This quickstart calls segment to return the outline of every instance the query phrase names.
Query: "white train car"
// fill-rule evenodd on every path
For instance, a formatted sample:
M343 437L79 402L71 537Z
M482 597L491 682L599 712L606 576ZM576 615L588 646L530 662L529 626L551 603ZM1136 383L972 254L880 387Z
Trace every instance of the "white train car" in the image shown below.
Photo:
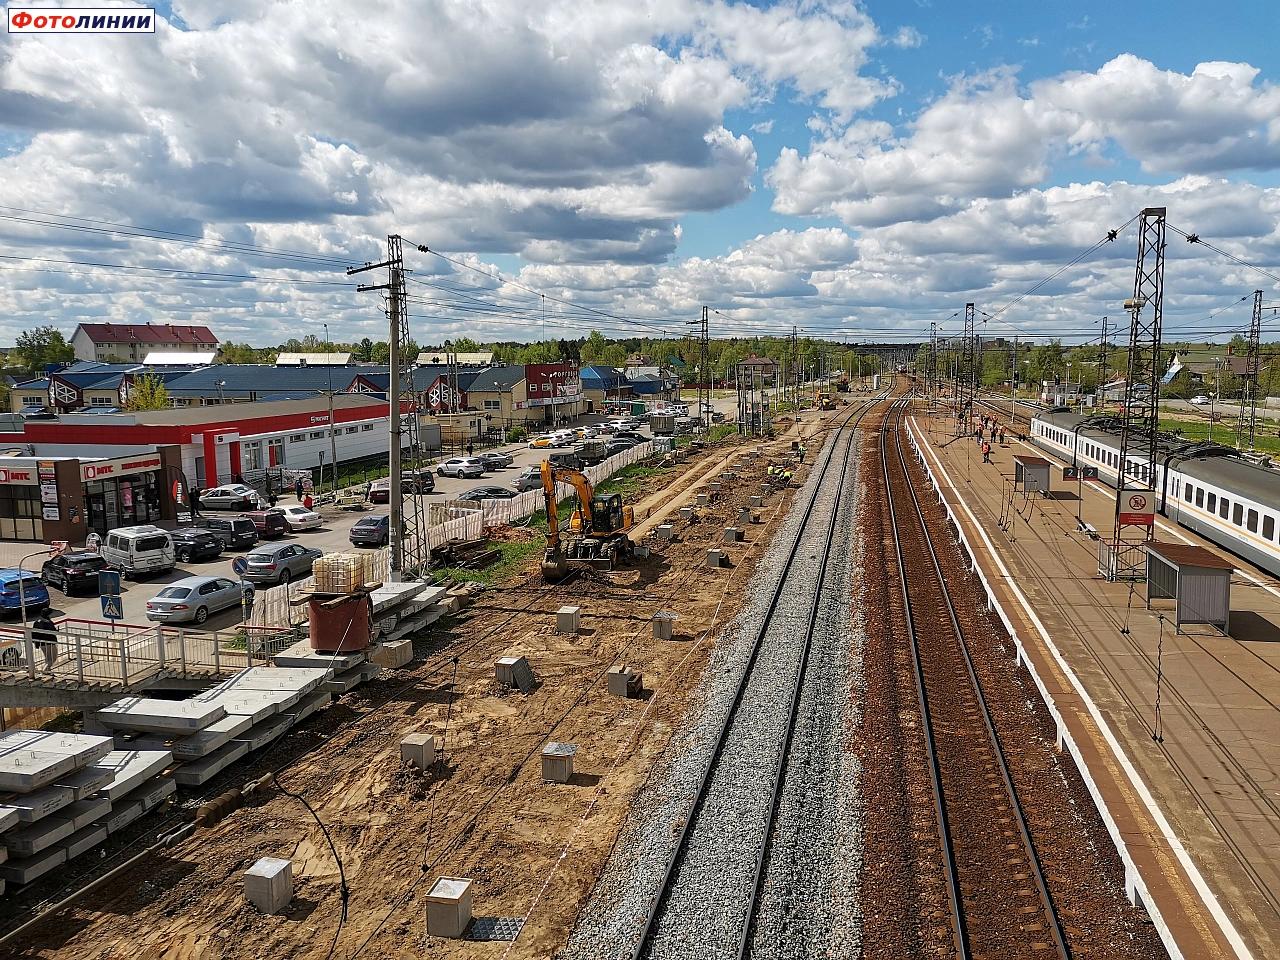
M1157 457L1155 483L1160 513L1276 576L1280 576L1280 472L1244 459L1233 449L1214 444L1173 439L1162 443ZM1105 424L1064 410L1051 410L1032 418L1030 438L1033 443L1076 466L1095 466L1100 478L1114 487L1120 474L1120 436ZM1140 463L1129 457L1129 476L1138 477L1148 469L1145 460Z

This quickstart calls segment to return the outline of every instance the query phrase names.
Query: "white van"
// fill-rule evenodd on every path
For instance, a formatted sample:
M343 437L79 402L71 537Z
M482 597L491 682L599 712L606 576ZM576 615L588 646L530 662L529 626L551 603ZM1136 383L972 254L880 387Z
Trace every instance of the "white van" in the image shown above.
M100 554L112 568L120 570L125 577L165 572L174 568L176 563L174 545L168 532L153 525L137 525L110 530L100 546Z

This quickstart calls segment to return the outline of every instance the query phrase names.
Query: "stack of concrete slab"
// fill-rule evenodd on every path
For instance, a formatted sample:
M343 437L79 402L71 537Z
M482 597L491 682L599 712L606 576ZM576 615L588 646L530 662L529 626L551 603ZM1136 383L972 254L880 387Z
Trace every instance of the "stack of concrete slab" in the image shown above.
M307 641L302 641L272 657L277 668L329 669L332 675L325 682L325 688L335 695L344 693L378 673L380 669L377 664L368 662L366 650L332 653L324 653L312 650Z
M107 835L94 824L111 812L111 800L101 793L112 777L102 765L114 745L109 737L15 729L0 735L0 792L0 893L5 882L27 883L101 842Z
M372 637L375 642L395 642L441 618L447 611L442 603L448 596L447 586L433 586L425 581L384 584L370 594Z

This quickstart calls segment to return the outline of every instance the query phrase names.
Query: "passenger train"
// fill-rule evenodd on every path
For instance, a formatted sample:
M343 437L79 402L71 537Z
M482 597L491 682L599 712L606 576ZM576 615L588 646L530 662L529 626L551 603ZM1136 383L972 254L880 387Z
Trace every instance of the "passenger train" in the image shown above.
M1157 494L1158 512L1275 575L1280 577L1280 471L1249 461L1232 448L1202 441L1190 441L1169 435L1159 443L1153 487ZM1119 473L1120 437L1117 426L1100 417L1083 417L1062 407L1040 413L1031 419L1031 442L1076 466L1096 466L1100 478L1115 487ZM1130 455L1128 472L1132 478L1145 474L1148 464L1136 462Z

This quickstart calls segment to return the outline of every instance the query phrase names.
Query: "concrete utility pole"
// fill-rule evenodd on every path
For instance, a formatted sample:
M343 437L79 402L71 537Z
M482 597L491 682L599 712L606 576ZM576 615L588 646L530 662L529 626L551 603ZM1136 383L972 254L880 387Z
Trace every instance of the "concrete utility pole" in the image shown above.
M1108 332L1109 316L1103 316L1102 321L1101 350L1100 354L1098 400L1097 409L1101 412L1105 411L1105 389L1107 381L1108 361Z
M327 392L328 400L329 433L330 437L333 489L335 496L337 491L337 472L336 427L334 412L334 395L332 379L332 348L328 334L327 323L323 323L327 352L326 363L328 379L328 388Z

